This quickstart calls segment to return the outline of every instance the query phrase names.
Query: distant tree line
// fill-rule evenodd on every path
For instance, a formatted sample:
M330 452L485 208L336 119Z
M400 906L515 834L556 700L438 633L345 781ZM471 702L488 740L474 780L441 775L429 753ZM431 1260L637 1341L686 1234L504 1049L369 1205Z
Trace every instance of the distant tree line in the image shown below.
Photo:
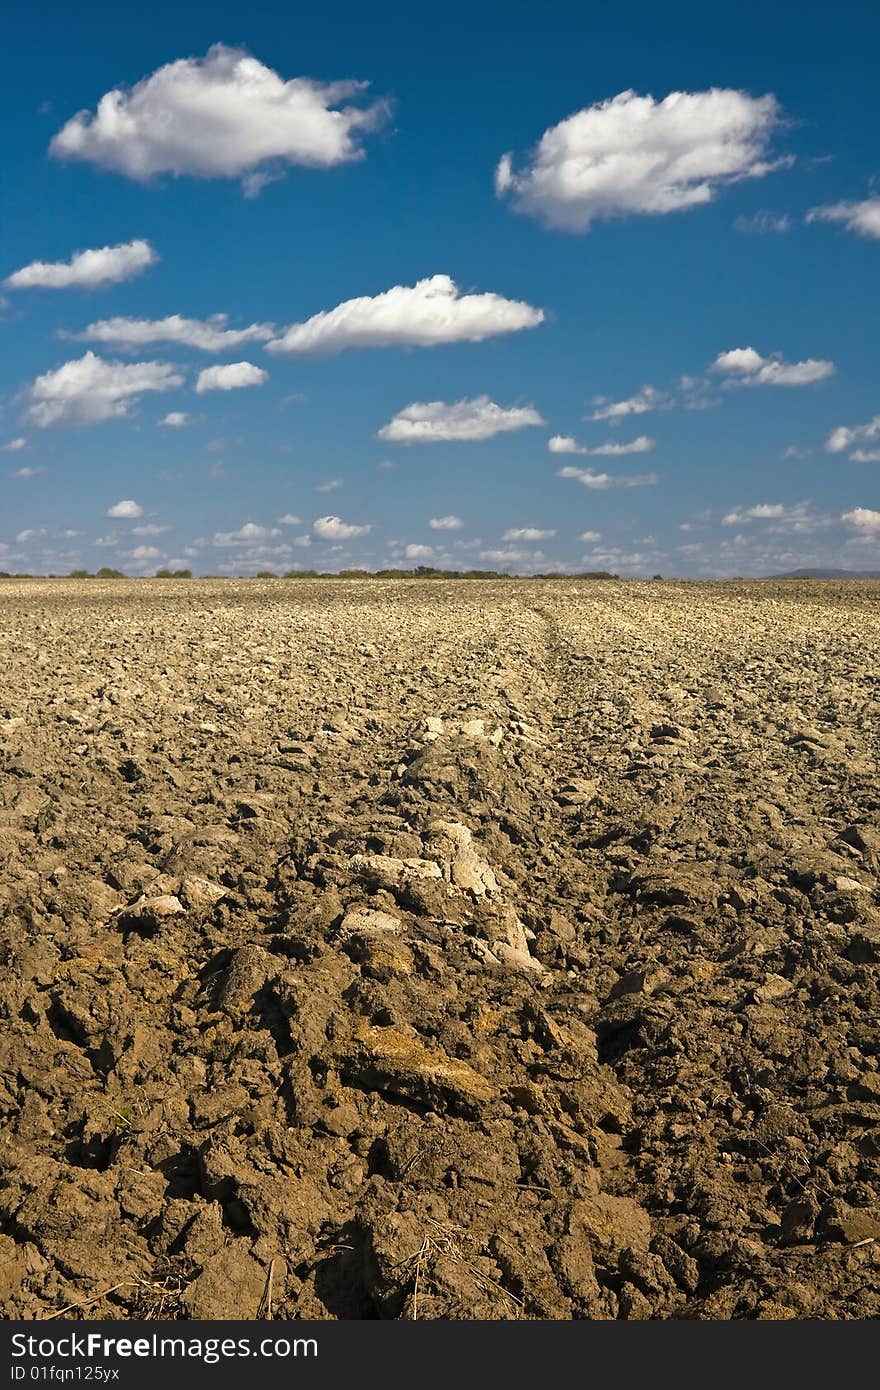
M318 578L323 580L346 579L474 579L478 580L527 579L564 580L580 579L601 580L617 580L619 576L608 571L552 572L525 576L484 569L452 570L426 566L419 566L411 569L385 568L373 571L365 569L346 569L335 572L328 572L311 569L290 570L280 574L270 570L261 570L253 576L205 575L200 578L222 579L305 579ZM63 576L53 574L37 576L27 573L11 573L0 570L0 579L26 578L115 579L130 578L123 571L108 567L102 567L93 573L84 569L76 569ZM162 568L151 577L159 579L193 579L193 573L188 569L173 570Z

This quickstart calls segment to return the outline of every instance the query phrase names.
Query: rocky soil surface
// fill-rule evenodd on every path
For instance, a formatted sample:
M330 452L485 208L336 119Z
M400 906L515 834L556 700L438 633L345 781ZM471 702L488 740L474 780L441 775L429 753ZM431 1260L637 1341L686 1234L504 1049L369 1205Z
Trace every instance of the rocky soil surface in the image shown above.
M700 1319L866 1318L880 1315L880 585L594 583L563 581L3 582L0 593L0 1304L6 1317L227 1318L268 1312L277 1318Z

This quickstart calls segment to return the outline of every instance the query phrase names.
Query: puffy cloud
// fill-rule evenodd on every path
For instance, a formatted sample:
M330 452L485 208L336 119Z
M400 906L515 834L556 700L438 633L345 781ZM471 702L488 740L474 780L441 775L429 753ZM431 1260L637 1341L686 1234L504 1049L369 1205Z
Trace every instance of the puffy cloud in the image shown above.
M318 82L303 77L286 80L244 51L217 44L202 58L179 59L158 69L129 90L113 89L102 97L95 112L80 111L54 136L49 149L54 157L84 160L142 182L162 173L210 178L244 178L245 193L255 194L287 165L330 166L361 158L360 135L377 127L388 113L384 102L362 107L353 104L362 97L368 84L354 81Z
M630 415L638 415L662 408L670 404L668 398L654 387L646 385L631 397L618 401L612 402L601 396L595 397L593 403L596 408L587 418L593 421L609 421L613 423Z
M825 445L826 452L837 453L851 449L855 444L869 443L880 438L880 415L863 425L850 427L842 426L836 428L828 435Z
M728 526L744 524L753 519L770 519L779 518L785 516L786 508L781 504L759 504L747 509L735 508L722 517L722 525Z
M725 376L724 386L761 386L765 385L795 387L812 384L831 376L836 370L834 363L826 360L807 359L801 362L787 363L778 352L767 359L750 346L720 353L712 365L712 370Z
M871 238L880 238L880 194L861 201L841 201L834 204L814 208L807 215L806 219L808 223L817 221L838 222L857 234Z
M592 530L588 530L580 534L579 539L584 542L593 543L597 542L601 540L601 533Z
M252 522L246 522L237 531L229 532L218 532L214 534L211 541L213 545L222 547L239 546L250 546L269 539L278 537L281 533L277 528L264 527Z
M480 550L479 558L490 562L502 564L509 564L527 560L541 559L543 554L539 551L530 551L512 547Z
M112 344L124 349L137 349L154 344L166 342L210 352L218 352L230 350L248 342L269 340L274 332L273 325L254 323L242 329L228 329L228 315L216 314L205 320L191 319L175 314L161 319L153 320L123 317L115 317L90 324L82 333L75 335L78 340Z
M285 330L282 336L268 343L269 352L306 355L330 355L352 348L411 346L427 347L452 342L479 342L496 335L536 326L544 320L544 312L527 304L490 293L462 295L449 275L435 275L409 287L397 286L374 297L362 297L345 301Z
M325 516L314 521L312 529L315 535L322 540L345 540L364 535L370 532L372 528L370 524L350 524L343 522L338 516Z
M142 545L134 548L130 553L130 558L138 562L144 563L161 558L162 552L156 547L146 545Z
M12 439L0 447L0 451L7 452L16 452L25 448L27 444L27 439L22 436Z
M734 508L722 517L722 525L727 527L747 525L754 521L763 521L769 523L767 529L772 534L788 533L809 534L827 527L832 523L830 518L812 513L809 502L803 501L789 506L781 504L758 504L748 508Z
M97 423L129 416L143 393L166 391L180 386L184 379L172 366L158 362L124 363L106 360L89 350L83 357L66 362L59 368L38 377L29 389L28 420L40 427Z
M535 216L549 226L572 232L587 231L594 221L640 214L667 214L710 202L721 187L738 180L761 176L779 165L766 158L771 137L780 120L779 104L772 95L755 98L740 90L713 89L699 93L673 92L659 102L630 90L603 102L580 110L546 131L520 173L515 171L511 155L504 155L496 170L496 193L511 197L516 210Z
M483 395L450 404L442 401L412 403L399 412L388 424L378 431L378 437L387 441L407 444L448 441L474 441L487 439L497 434L545 423L533 407L503 408Z
M263 384L268 378L268 373L263 369L247 361L204 368L199 374L195 388L197 394L215 390L228 391Z
M184 428L189 422L189 417L186 412L178 411L172 411L165 415L159 424L172 428Z
M46 538L50 534L46 528L29 528L19 531L15 538L17 544L26 544L36 540L41 540Z
M880 449L870 449L872 450L857 449L850 454L850 459L855 462L862 463L872 463L880 461Z
M69 261L50 263L35 261L13 273L4 282L5 287L13 289L61 289L72 288L93 289L127 280L135 276L160 259L148 240L134 240L128 243L76 252Z
M343 486L344 479L337 478L328 480L322 483L315 485L314 490L320 493L330 493L337 490Z
M428 523L431 530L448 531L457 530L463 528L464 522L460 518L454 515L447 515L447 516L431 518Z
M533 542L552 538L556 536L556 530L544 530L530 526L521 528L511 528L504 532L502 539L506 541L520 541Z
M43 466L37 467L24 466L15 471L11 476L14 478L26 480L46 473L47 469Z
M880 535L880 511L862 507L858 507L842 514L841 520L856 528L859 532L867 533L871 536Z
M650 452L655 446L655 441L648 436L640 436L627 443L608 442L592 448L581 445L571 436L552 436L548 443L549 452L559 454L570 454L604 456L617 456Z
M124 499L110 506L107 510L106 515L111 518L118 519L137 519L143 515L143 508L134 499Z
M139 525L132 528L132 534L139 536L156 536L165 534L171 529L169 525L150 524Z
M291 513L287 513L278 518L278 525L295 526L301 524L301 519L297 516Z
M423 544L406 544L404 551L405 558L414 560L433 558L435 553L433 547Z
M655 473L636 475L611 475L607 473L597 473L590 469L579 468L574 466L567 466L557 471L560 478L576 480L586 487L593 490L628 489L637 487L655 485L658 480Z

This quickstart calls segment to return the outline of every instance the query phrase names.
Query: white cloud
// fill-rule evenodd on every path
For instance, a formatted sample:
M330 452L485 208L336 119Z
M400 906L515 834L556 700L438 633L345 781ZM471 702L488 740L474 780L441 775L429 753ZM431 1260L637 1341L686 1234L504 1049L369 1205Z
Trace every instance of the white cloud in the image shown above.
M831 376L836 370L834 363L826 360L807 359L800 362L788 363L777 353L766 359L751 346L719 353L712 366L712 370L725 376L724 386L775 386L796 387L812 384Z
M765 210L761 210L750 216L739 216L735 219L734 226L738 231L757 234L786 233L791 229L793 219L787 214L776 214Z
M597 542L601 540L601 533L596 531L588 530L582 533L581 532L579 539L584 542L593 543Z
M851 525L861 532L868 533L872 536L876 534L880 536L880 511L859 507L842 514L841 520Z
M452 342L480 342L492 336L538 326L544 319L544 312L523 302L509 300L492 293L462 295L451 277L441 274L419 281L413 287L397 286L374 297L362 297L344 301L331 310L318 313L306 321L287 328L282 335L268 344L269 352L306 355L329 355L353 348L409 346L427 347Z
M36 540L45 539L49 533L46 528L29 528L19 531L15 538L17 544L26 544Z
M0 451L7 452L16 452L25 448L27 444L27 439L22 436L12 439L0 447Z
M165 534L171 529L169 525L150 524L139 525L132 528L132 534L139 536L156 536Z
M831 523L831 518L813 513L809 502L802 501L789 506L782 504L757 504L747 508L734 508L722 517L722 525L726 527L748 525L754 521L768 522L767 531L772 534L794 533L799 534L809 534L828 527ZM747 537L735 538L745 541Z
M608 442L592 448L581 445L571 436L552 436L548 443L548 448L551 453L603 456L617 456L650 452L655 446L655 441L647 436L640 436L627 443Z
M478 555L480 559L502 564L508 564L528 560L541 559L543 554L539 551L535 552L513 547L481 550Z
M461 529L465 523L460 518L454 515L447 515L447 516L431 518L428 523L431 530L449 531Z
M350 524L343 522L338 516L327 516L315 520L313 524L313 531L317 537L323 540L345 540L368 534L372 528L370 524Z
M263 369L247 361L215 366L203 369L199 374L195 388L197 395L212 390L226 391L263 384L268 378L268 373Z
M110 506L107 510L106 515L111 518L120 519L135 519L143 516L143 508L134 499L124 499Z
M201 59L183 58L163 66L128 90L113 89L102 97L95 112L80 111L53 137L49 153L60 158L81 159L142 182L162 173L210 178L245 178L245 193L254 194L287 165L330 166L361 158L360 135L377 127L388 113L383 102L360 108L352 104L362 97L368 84L354 81L318 82L305 78L286 80L244 51L217 44Z
M156 560L162 557L162 552L155 547L143 545L135 548L130 552L130 558L139 562L146 562Z
M191 319L175 314L161 319L151 320L126 317L118 317L97 321L75 336L79 341L91 341L115 345L123 349L137 349L157 343L169 343L199 349L206 352L218 352L230 350L248 342L259 341L264 342L271 338L274 331L273 325L254 323L242 329L228 329L228 315L216 314L205 320Z
M276 528L264 527L252 522L246 522L237 531L229 532L217 532L212 536L211 544L223 547L244 545L249 546L259 542L278 537L282 533Z
M567 466L557 471L559 477L577 480L584 486L593 490L626 489L655 485L658 480L656 474L630 475L611 475L607 473L597 473L590 469L579 468L574 466Z
M46 473L47 469L43 466L37 467L23 466L10 475L14 478L26 480Z
M730 511L722 518L722 525L727 526L743 524L753 519L769 519L780 518L785 515L786 509L783 504L758 504L747 509L737 508Z
M502 539L506 541L520 541L533 542L552 538L557 535L557 530L544 530L530 526L521 528L512 528L504 532Z
M180 386L184 379L172 366L158 362L144 362L129 364L106 360L89 351L83 357L66 362L59 368L37 378L29 389L28 420L40 427L97 423L129 416L143 392L166 391Z
M869 463L880 462L880 449L873 449L869 450L857 449L850 454L851 461L862 463Z
M521 172L515 172L511 156L505 154L496 170L496 193L511 196L516 210L535 216L549 226L572 232L587 231L593 221L637 214L667 214L710 202L721 187L738 180L764 175L779 164L767 161L769 141L780 120L779 104L772 95L754 98L742 91L715 89L697 93L673 92L660 102L629 90L599 104L580 110L546 131Z
M484 395L450 404L442 401L412 403L399 412L388 424L378 431L378 437L387 441L407 444L428 442L484 440L498 434L545 423L533 407L503 408Z
M828 435L825 445L825 450L830 453L844 452L857 444L870 443L880 438L880 415L863 425L850 427L842 426L836 428Z
M551 453L562 454L582 454L587 452L586 448L578 444L576 440L571 436L555 435L548 440L548 449Z
M630 415L638 415L662 408L670 404L668 398L654 387L646 385L631 397L618 401L612 402L601 396L595 397L593 403L596 408L587 418L593 421L617 421Z
M278 518L278 525L295 526L301 524L301 520L298 516L288 513L286 513Z
M165 415L160 422L161 425L173 428L181 428L186 426L189 422L189 417L186 412L178 411L172 411Z
M434 549L430 546L422 544L409 544L405 546L404 554L407 559L429 559L434 557Z
M15 289L60 289L71 288L94 289L124 281L135 276L160 259L150 243L144 240L134 240L128 243L75 252L69 261L50 263L35 261L15 272L4 281L5 287Z
M344 479L337 478L328 480L322 483L315 485L314 490L319 493L330 493L337 490L343 486Z
M833 204L815 208L808 213L806 219L808 223L817 221L838 222L857 234L871 238L880 238L880 196L875 195L865 200L859 201L841 201Z

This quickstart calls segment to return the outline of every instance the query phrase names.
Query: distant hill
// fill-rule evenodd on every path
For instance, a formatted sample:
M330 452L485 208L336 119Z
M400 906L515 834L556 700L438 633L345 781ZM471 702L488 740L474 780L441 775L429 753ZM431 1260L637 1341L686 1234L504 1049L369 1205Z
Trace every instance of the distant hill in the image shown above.
M880 571L874 570L818 569L812 569L808 568L771 576L769 577L776 580L787 579L845 580L880 580Z

